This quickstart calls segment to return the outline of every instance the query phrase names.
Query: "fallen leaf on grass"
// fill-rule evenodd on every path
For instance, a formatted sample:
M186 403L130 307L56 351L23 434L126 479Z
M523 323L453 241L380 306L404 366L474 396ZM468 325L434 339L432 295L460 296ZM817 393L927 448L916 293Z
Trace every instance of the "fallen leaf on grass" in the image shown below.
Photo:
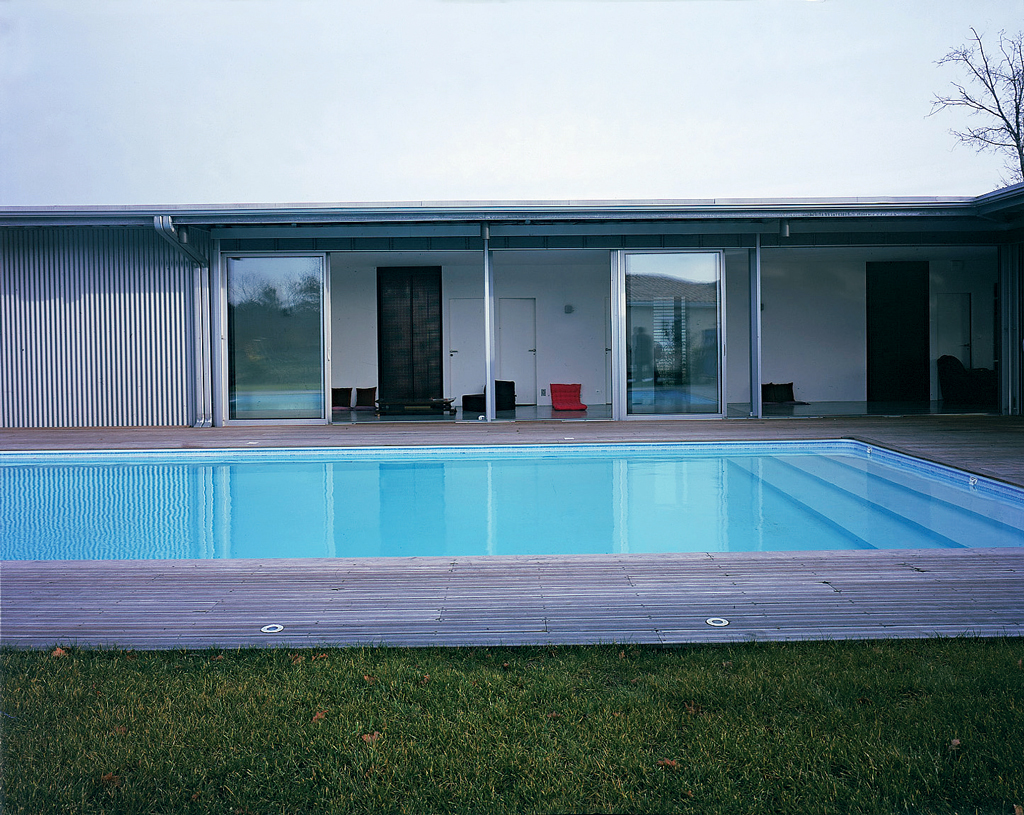
M688 701L684 703L684 709L687 714L695 717L700 715L703 711L702 705L695 702Z
M108 772L101 777L101 780L104 785L110 787L119 787L122 785L123 781L121 777L112 772Z
M674 760L668 759L660 759L657 763L658 766L667 769L674 769L678 767L678 762Z
M732 667L734 662L730 661L723 661L722 663L722 667L726 669L728 669Z
M112 732L117 733L115 734L123 735L127 734L128 730L127 726L120 725L115 727L114 727Z
M552 719L562 718L560 714L556 712L551 712L547 714L547 718Z
M67 651L59 647L57 647L51 652L51 656L56 657L63 657L67 655Z
M959 749L961 745L961 741L957 738L953 738L950 743L950 747L948 748L952 751L955 751Z
M429 674L424 674L419 684L423 685L427 684L430 680L431 678Z
M1024 815L1024 807L1018 804L1014 804L1014 815Z
M191 800L194 801L198 801L200 797L200 792L196 792L191 796Z
M625 651L620 651L618 657L620 660L625 659Z
M361 738L365 743L369 744L373 744L380 738L381 734L375 730L373 733L362 734Z
M327 654L325 653L321 653L316 655L311 656L311 661L314 661L318 659L322 659L327 658Z
M316 712L312 718L312 722L317 722L325 718L326 714L326 711L321 710Z
M220 654L213 657L211 657L211 661L222 661L224 658L223 654Z
M125 653L125 658L130 661L136 660L136 656L134 652L130 651L126 652Z
M364 675L363 678L367 683L372 684L376 682L376 678L372 676L368 675Z
M292 653L290 655L293 666L299 664L304 661L305 657L303 655Z

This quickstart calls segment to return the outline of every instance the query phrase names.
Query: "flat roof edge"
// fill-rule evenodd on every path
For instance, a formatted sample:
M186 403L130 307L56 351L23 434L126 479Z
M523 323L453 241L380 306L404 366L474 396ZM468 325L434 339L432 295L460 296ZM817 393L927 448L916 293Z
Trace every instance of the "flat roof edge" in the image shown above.
M156 215L169 215L183 223L201 224L380 221L483 221L536 218L610 220L639 218L656 220L745 218L754 219L836 217L977 216L1024 206L1024 183L976 197L864 197L828 198L592 200L352 202L335 203L83 206L0 206L0 225L46 225L149 226Z

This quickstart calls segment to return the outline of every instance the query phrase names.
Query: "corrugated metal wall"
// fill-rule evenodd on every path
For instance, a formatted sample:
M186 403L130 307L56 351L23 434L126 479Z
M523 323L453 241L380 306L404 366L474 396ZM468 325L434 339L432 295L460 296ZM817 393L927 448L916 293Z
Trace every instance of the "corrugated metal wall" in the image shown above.
M190 425L194 422L196 369L194 272L191 263L151 230L131 228L18 228L0 229L0 425L10 427L52 427Z

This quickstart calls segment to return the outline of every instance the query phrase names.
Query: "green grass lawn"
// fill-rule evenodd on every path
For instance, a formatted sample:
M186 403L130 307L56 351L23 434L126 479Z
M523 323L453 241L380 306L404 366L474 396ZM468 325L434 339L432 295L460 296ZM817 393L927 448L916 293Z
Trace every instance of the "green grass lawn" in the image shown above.
M657 648L608 646L544 648L370 649L133 652L98 650L1 651L4 813L341 813L360 812L1007 813L1024 803L1024 639L935 639Z

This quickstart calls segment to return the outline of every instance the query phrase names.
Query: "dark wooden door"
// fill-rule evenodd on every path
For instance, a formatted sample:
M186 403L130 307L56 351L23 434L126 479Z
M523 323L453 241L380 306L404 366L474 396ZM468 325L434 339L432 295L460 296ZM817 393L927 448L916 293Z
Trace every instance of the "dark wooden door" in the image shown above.
M869 402L929 401L930 395L929 342L929 263L925 261L895 262L868 262L866 270L867 398Z
M377 267L378 318L378 364L380 404L419 402L441 397L443 388L442 365L441 267Z

